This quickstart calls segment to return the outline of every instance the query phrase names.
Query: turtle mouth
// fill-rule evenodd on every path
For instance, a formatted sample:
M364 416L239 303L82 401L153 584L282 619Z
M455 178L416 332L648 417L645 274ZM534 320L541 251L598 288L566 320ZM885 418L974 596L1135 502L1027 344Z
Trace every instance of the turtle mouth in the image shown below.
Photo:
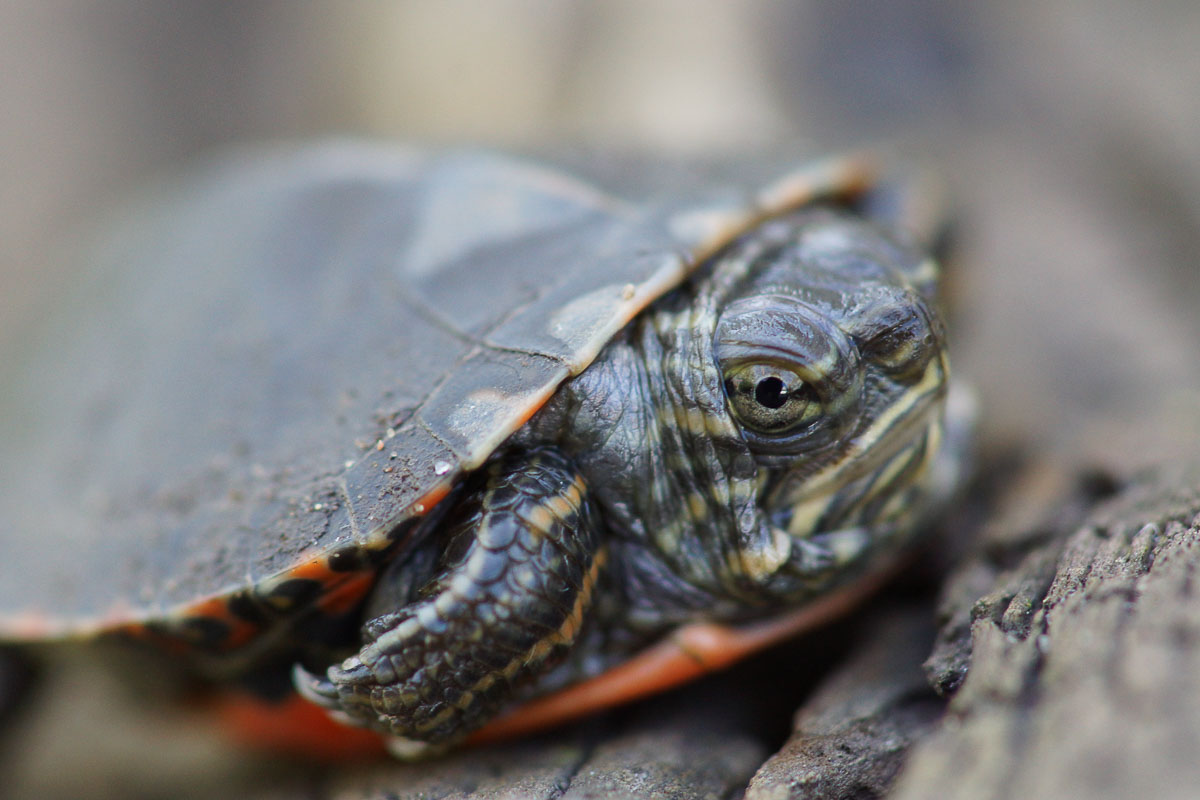
M935 358L930 363L921 379L908 388L843 445L840 455L813 472L799 472L783 476L764 499L764 508L775 509L772 523L795 537L804 538L827 529L875 522L891 508L888 500L919 480L940 447L944 423L943 410L947 389L947 372L944 360Z

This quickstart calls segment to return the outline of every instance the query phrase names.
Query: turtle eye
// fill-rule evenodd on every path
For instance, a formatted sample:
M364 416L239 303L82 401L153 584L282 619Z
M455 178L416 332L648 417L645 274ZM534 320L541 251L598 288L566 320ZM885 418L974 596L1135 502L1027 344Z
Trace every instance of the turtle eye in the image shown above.
M790 296L761 291L731 302L721 314L715 332L714 351L730 412L752 454L763 463L773 459L781 463L828 447L845 434L859 417L863 396L859 356L853 342L828 315Z
M734 415L739 422L757 433L768 435L786 433L811 421L820 412L820 404L813 388L791 370L774 364L749 364L736 367L725 375L724 386Z

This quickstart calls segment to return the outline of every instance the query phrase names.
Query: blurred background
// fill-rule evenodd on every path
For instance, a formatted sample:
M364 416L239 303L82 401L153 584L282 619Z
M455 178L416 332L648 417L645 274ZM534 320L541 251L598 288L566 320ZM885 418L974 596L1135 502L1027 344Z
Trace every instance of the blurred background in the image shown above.
M1017 447L1074 464L1100 464L1124 471L1197 451L1200 435L1200 4L1190 0L1014 0L1001 4L947 0L849 0L839 3L709 0L529 0L164 2L151 0L5 0L0 15L0 342L53 309L56 293L71 282L70 263L60 257L81 225L134 185L204 152L236 142L348 134L415 141L483 143L532 151L581 145L696 159L874 146L937 170L949 185L960 245L956 263L956 364L980 390L985 448ZM27 768L45 778L72 757L61 745ZM65 710L87 725L89 710Z

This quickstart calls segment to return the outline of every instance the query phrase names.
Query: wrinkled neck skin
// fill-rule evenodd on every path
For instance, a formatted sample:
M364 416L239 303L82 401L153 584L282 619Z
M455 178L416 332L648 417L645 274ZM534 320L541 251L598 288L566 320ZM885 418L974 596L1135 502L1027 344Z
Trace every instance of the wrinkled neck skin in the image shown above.
M663 345L663 333L645 315L606 348L588 370L564 386L529 425L532 441L549 427L582 472L607 531L610 554L607 585L624 595L614 603L625 624L636 629L652 629L697 616L698 612L720 617L739 616L753 600L754 587L740 578L738 565L746 540L761 536L765 526L756 505L758 469L746 449L728 445L733 426L703 410L713 404L724 404L720 378L711 357L711 328L683 333L672 348ZM719 439L706 432L709 424L729 426ZM678 369L670 362L683 360L696 369Z
M600 369L587 371L571 390L581 414L611 421L610 427L574 424L564 444L574 452L601 505L603 516L621 553L614 561L615 582L625 593L632 623L669 624L703 611L712 616L733 617L770 602L771 587L751 576L747 563L771 546L774 536L757 503L762 474L729 416L711 341L716 316L701 303L676 310L668 306L640 319L626 339L610 349Z
M754 454L729 410L714 341L722 307L754 291L751 255L727 258L651 308L611 342L587 370L566 384L512 443L556 441L580 468L604 519L610 551L610 580L619 627L646 632L695 618L738 619L808 599L849 580L904 543L920 513L929 463L940 439L942 388L932 392L926 406L913 413L904 440L856 467L841 468L856 436L867 450L878 446L870 427L879 409L871 408L838 446L786 458ZM892 390L865 368L861 396L882 406ZM928 379L942 385L946 379L943 354L927 367Z

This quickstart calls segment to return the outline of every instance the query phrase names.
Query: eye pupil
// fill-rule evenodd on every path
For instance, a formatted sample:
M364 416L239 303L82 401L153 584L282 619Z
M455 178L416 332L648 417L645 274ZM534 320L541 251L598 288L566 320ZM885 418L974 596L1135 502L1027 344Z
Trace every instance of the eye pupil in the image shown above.
M772 409L779 409L788 401L787 387L781 378L774 376L761 379L755 386L755 400L764 407Z
M777 438L812 422L819 417L822 407L820 399L813 388L797 373L777 364L751 363L732 367L724 377L724 386L730 409L736 421L750 433Z

